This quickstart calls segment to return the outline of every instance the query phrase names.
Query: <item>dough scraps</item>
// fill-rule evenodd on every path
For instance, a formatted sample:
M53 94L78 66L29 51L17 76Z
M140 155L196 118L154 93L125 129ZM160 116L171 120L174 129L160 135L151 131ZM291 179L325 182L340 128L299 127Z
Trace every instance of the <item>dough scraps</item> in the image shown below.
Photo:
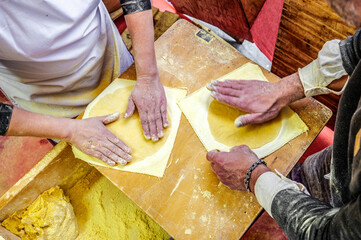
M120 79L116 79L113 83L98 96L86 109L83 118L87 118L106 115L119 111L121 113L121 117L113 123L107 125L107 128L130 147L132 151L132 162L125 166L117 165L113 167L106 164L102 161L94 157L88 155L82 152L73 146L74 156L91 164L112 168L125 171L141 173L161 177L163 176L170 154L172 150L180 122L181 112L177 105L178 101L185 97L187 90L164 87L167 98L169 126L164 132L164 137L156 143L145 139L143 133L138 113L136 111L133 116L128 119L123 118L128 102L128 98L135 84L135 81Z
M277 118L263 124L244 126L238 129L234 125L234 120L239 116L246 113L237 109L225 105L213 99L205 86L198 90L182 100L178 104L207 151L215 149L223 151L228 151L234 146L243 144L247 145L256 153L259 158L263 158L280 148L285 144L309 129L294 111L288 107L284 108ZM267 81L260 68L256 64L248 63L217 80L233 80L237 79L250 80L262 80Z
M29 206L25 209L17 211L2 222L2 225L7 229L24 240L39 240L43 239L62 240L66 239L71 240L75 239L79 234L78 226L72 206L69 201L69 198L64 195L63 190L56 186L44 192Z

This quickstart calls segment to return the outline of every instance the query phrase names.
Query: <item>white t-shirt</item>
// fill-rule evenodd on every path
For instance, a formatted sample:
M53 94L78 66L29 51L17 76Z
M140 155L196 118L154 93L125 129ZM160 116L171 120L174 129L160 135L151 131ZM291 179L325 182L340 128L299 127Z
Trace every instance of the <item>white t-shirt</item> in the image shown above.
M30 111L58 116L73 117L81 113L88 104L115 78L133 63L133 58L125 46L102 1L98 0L58 0L54 1L48 0L0 0L0 86L3 91L14 104Z

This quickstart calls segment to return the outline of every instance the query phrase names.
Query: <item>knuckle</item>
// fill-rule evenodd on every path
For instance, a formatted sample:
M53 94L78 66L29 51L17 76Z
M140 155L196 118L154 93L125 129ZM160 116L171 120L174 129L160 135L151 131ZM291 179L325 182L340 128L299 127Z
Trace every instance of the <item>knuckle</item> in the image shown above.
M112 153L118 153L120 151L119 148L113 146L113 147L110 148L110 149Z
M107 156L111 156L112 154L112 152L108 149L103 149L102 153L103 151L103 155L104 154Z
M151 115L148 117L150 122L154 122L156 119L155 115Z
M110 160L111 158L112 160L117 162L119 160L119 156L115 155L117 154L111 153L109 156Z
M155 119L157 119L157 120L161 118L161 113L159 112L158 111L155 115Z
M96 152L92 154L94 157L101 159L102 157L102 155L100 153Z
M244 151L250 150L248 149L250 148L246 145L240 145L239 148L239 150Z
M141 124L143 125L147 124L147 120L144 118L141 119Z

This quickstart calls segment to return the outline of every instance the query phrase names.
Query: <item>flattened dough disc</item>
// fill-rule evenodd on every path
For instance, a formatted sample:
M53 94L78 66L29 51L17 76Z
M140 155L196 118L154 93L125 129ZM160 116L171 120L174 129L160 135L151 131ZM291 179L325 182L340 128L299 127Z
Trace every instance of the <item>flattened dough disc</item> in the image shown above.
M170 126L164 132L164 137L159 141L155 143L144 138L138 112L128 119L123 118L127 105L129 96L135 84L134 81L120 79L116 79L113 83L98 96L86 109L83 118L87 118L107 115L118 111L121 112L121 117L113 123L107 125L107 128L119 138L123 140L132 150L132 162L125 166L118 165L111 167L95 157L89 156L73 146L73 152L76 157L94 165L98 165L125 171L142 173L159 177L163 176L176 136L181 116L181 112L176 103L186 95L186 90L165 87L168 106L168 115Z
M178 102L180 107L201 141L208 151L215 149L224 151L228 151L234 146L244 144L249 146L256 153L259 158L263 158L280 148L285 144L309 129L294 111L287 107L282 110L279 117L264 124L252 125L236 128L233 123L236 118L244 112L225 105L214 100L207 89L204 87ZM217 80L221 81L226 79L229 80L241 79L248 80L262 80L267 81L260 68L256 64L248 63Z

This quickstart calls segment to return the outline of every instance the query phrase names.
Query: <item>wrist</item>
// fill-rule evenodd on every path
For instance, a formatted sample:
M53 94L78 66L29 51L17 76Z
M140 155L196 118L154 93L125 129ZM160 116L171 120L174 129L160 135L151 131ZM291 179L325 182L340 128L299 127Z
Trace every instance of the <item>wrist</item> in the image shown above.
M62 140L68 142L72 142L72 141L74 134L74 133L77 128L77 126L76 126L79 120L77 119L65 119L66 122L64 124L64 131L62 131L62 135L60 136L60 140Z
M286 106L290 104L295 101L296 101L305 97L303 85L302 85L298 72L295 73L284 78L280 81L277 83L280 94L280 98L278 99L283 102L284 106Z
M254 188L258 178L263 174L263 173L271 171L268 167L262 164L261 164L255 168L252 172L250 178L249 186L251 190L252 193L254 193Z
M137 77L137 83L143 84L141 83L151 83L155 82L160 81L159 79L159 75L157 69L156 69L152 71L149 71L145 74L138 74Z

